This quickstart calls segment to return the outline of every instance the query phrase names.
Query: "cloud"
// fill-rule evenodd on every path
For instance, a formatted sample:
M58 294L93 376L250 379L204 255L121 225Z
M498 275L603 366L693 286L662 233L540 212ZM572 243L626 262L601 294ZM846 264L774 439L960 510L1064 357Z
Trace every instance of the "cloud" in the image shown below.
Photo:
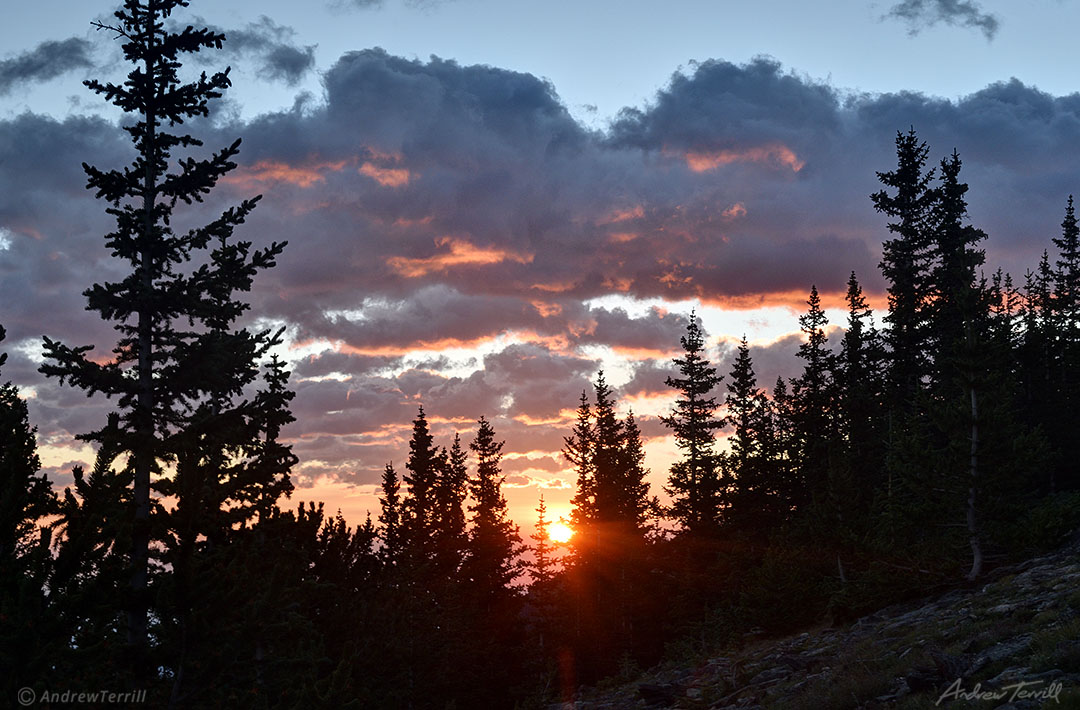
M885 17L902 19L908 24L909 34L915 35L927 27L942 23L977 29L983 33L987 40L993 40L1001 23L996 15L984 11L978 3L967 0L904 0L892 7Z
M0 96L9 94L15 89L25 84L47 81L74 70L92 68L94 64L91 58L91 44L85 39L73 37L64 40L56 41L52 40L43 42L30 50L0 61Z
M401 460L416 407L422 402L442 437L472 430L481 413L493 420L509 452L558 452L581 391L614 358L643 424L663 433L644 409L670 390L663 383L685 329L688 300L735 308L790 306L792 331L812 282L831 299L841 295L852 269L871 295L884 289L877 268L886 225L867 197L880 187L874 173L895 166L895 132L914 125L937 157L960 150L974 224L988 230L988 263L1021 276L1058 232L1065 198L1080 182L1071 147L1080 144L1080 95L1052 96L1013 78L954 101L912 93L855 95L793 73L767 58L740 65L713 59L676 74L648 104L628 109L601 132L575 121L551 84L529 74L438 59L411 60L372 50L345 54L323 74L326 102L243 120L196 121L189 127L211 147L244 138L238 168L199 206L178 209L177 224L197 222L255 192L266 195L237 236L260 243L290 241L276 268L260 274L250 298L253 315L287 325L300 344L322 352L299 359L294 370L296 422L288 431L311 476L322 474L372 484L387 459ZM113 225L83 185L82 160L104 168L129 163L131 149L118 125L100 119L23 116L0 120L0 224L7 247L0 251L0 316L12 344L39 342L43 332L68 344L96 343L106 351L115 338L110 327L85 314L82 291L92 283L124 278L101 238ZM102 410L79 394L40 379L33 361L13 354L4 374L39 393L31 409L41 431L58 440L101 425ZM797 335L751 348L761 387L798 373ZM262 37L290 43L290 31L257 22ZM730 369L730 341L713 353L723 375ZM267 45L252 41L244 51L258 57Z
M295 43L296 32L292 28L280 25L264 15L256 21L239 28L226 29L210 26L213 31L224 34L226 39L223 45L223 52L227 57L250 58L257 62L259 76L270 81L280 81L289 86L296 86L315 66L315 45L301 46ZM210 52L203 55L196 55L201 62L217 61Z

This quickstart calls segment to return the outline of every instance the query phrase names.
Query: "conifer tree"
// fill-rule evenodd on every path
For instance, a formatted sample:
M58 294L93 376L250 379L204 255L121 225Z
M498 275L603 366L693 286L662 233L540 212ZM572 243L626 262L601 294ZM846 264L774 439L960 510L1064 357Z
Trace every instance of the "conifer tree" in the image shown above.
M533 560L529 566L533 589L538 589L550 586L555 576L555 569L556 563L553 557L554 549L549 532L550 521L546 517L547 509L543 494L541 494L537 509L537 520L535 524L535 532L529 537L536 543L531 546L533 554Z
M674 432L677 445L684 457L672 465L665 490L672 497L671 516L684 530L698 535L715 533L719 526L722 506L719 463L714 449L715 437L714 431L723 425L714 414L718 406L715 397L708 396L723 379L704 356L705 335L695 314L691 314L686 334L680 338L685 356L673 360L682 377L667 377L666 384L679 392L674 411L660 420Z
M902 417L914 406L915 396L922 387L929 370L926 336L928 326L926 308L930 291L929 272L932 248L929 226L936 195L931 186L935 171L924 171L929 150L925 142L920 142L913 128L906 135L898 131L896 138L897 168L892 171L876 173L885 189L871 195L875 208L890 218L888 229L895 236L883 243L883 256L880 267L888 283L889 314L886 319L890 326L886 333L890 361L889 374L890 407L895 419Z
M616 416L614 395L601 371L594 385L595 407L591 408L583 395L573 436L567 438L564 454L578 468L579 484L572 515L575 533L571 541L571 578L575 591L575 633L581 646L583 671L590 675L611 667L611 661L635 646L634 628L644 620L638 610L641 596L637 593L646 543L646 517L650 507L640 432L631 414L624 422Z
M594 430L592 422L592 411L587 394L584 390L581 395L575 424L571 436L564 438L563 455L574 468L577 476L575 495L572 500L572 522L581 539L593 537L587 530L596 521L596 491L595 466L593 458L594 442Z
M467 455L461 444L460 435L456 434L444 465L439 468L435 484L434 501L435 508L436 554L443 572L454 578L466 552L468 543L464 505L467 492Z
M51 657L65 652L50 633L53 624L48 620L57 610L48 608L47 587L52 570L51 531L46 524L48 517L57 512L57 499L46 476L41 473L34 429L29 425L27 405L10 381L0 384L0 666L5 668L4 680L0 684L0 691L13 698L18 689L42 678L57 660ZM0 367L6 362L7 354L0 354ZM5 330L0 325L0 342L5 338Z
M841 494L835 505L848 526L854 523L853 516L869 512L875 489L880 485L884 466L883 429L883 383L881 375L884 353L873 320L873 315L854 271L850 275L846 297L848 319L837 364L838 426L843 446L843 459L834 470L839 478L833 488Z
M730 519L736 527L756 533L764 533L777 519L779 514L772 468L768 459L767 447L770 434L768 403L762 391L758 387L747 340L744 335L737 349L737 354L730 373L725 400L728 412L723 422L732 428L727 461L734 479L731 484Z
M137 155L127 168L104 170L84 164L89 188L110 205L106 210L116 221L115 230L106 236L106 247L131 270L121 281L95 285L86 291L88 307L113 324L119 335L112 360L102 365L87 356L92 346L69 347L46 337L44 373L88 392L117 397L118 424L87 435L87 439L129 454L122 474L131 482L131 526L128 548L129 592L125 597L129 663L137 678L149 674L147 650L150 600L150 554L161 507L153 500L151 480L156 473L168 482L167 465L178 460L179 449L191 443L183 434L209 405L215 417L233 421L226 429L233 439L214 442L214 449L230 450L248 443L254 414L235 398L258 377L258 360L276 340L269 332L255 333L234 326L249 307L235 297L249 290L256 272L272 266L285 244L254 250L250 242L232 240L232 230L245 221L259 198L244 201L203 226L179 234L172 229L175 208L201 202L223 176L234 167L240 140L204 159L173 157L176 150L199 147L202 142L191 136L170 132L170 128L208 115L208 103L230 85L227 70L186 83L180 81L181 56L220 46L225 37L206 29L168 30L165 25L176 8L188 5L184 0L126 0L113 25L98 25L123 40L124 58L134 66L123 85L90 80L87 86L136 119L126 127ZM186 264L203 263L186 271Z
M1076 372L1080 367L1080 230L1074 208L1073 198L1070 194L1067 203L1061 236L1052 240L1058 251L1053 275L1054 281L1055 328L1057 335L1057 346L1055 350L1055 376L1058 384L1056 401L1043 408L1051 411L1056 403L1063 412L1074 412L1080 403L1080 377ZM1077 462L1080 458L1080 447L1068 421L1068 417L1054 416L1047 429L1053 444L1058 448L1065 475L1064 485L1073 488L1080 484Z
M436 536L436 489L442 463L442 457L430 433L424 410L420 406L417 418L413 422L413 431L409 446L410 450L406 465L409 474L402 476L408 487L408 496L403 500L401 526L403 541L410 559L415 562L428 562L434 558Z
M380 554L384 565L391 566L399 562L402 551L401 508L400 483L392 463L388 462L384 469L381 485L380 507L378 535L382 544Z
M501 491L503 478L500 467L504 442L496 441L494 431L490 423L481 416L475 438L469 445L477 458L476 476L469 482L473 503L468 507L472 514L467 557L465 565L466 575L474 589L479 592L482 608L487 608L510 593L511 587L520 569L519 557L523 549L517 526L509 518L506 500Z
M803 373L793 381L793 423L796 434L797 464L800 478L796 502L797 507L803 507L810 503L823 501L828 493L829 470L836 440L835 415L836 392L834 375L836 358L827 347L826 327L828 323L816 286L812 286L808 301L808 311L799 318L799 325L806 339L799 347L797 355L804 363Z

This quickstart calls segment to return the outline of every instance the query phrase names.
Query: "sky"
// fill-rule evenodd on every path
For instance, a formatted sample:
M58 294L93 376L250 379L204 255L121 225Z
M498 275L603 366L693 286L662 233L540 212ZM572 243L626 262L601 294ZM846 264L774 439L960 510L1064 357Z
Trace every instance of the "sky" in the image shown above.
M711 357L726 374L738 339L747 336L761 385L797 374L798 317L812 283L822 292L838 342L844 284L854 270L877 306L885 305L877 266L887 230L867 196L879 188L875 173L895 166L895 132L915 127L936 162L956 149L964 162L972 222L987 232L987 270L1003 267L1019 282L1059 231L1066 198L1080 186L1080 98L1074 86L1080 5L1066 0L1017 3L946 0L727 3L692 0L522 3L490 0L262 0L195 0L176 22L209 25L227 34L223 51L201 53L191 72L232 67L233 90L189 129L213 147L244 138L238 167L199 208L177 218L190 224L255 193L265 197L239 235L258 244L289 240L277 267L260 275L250 298L253 326L285 326L297 421L285 431L299 457L294 500L320 499L355 523L377 508L375 489L384 463L404 464L411 421L422 404L440 443L470 439L482 415L505 441L505 488L513 516L528 533L541 493L554 517L568 514L574 479L559 454L581 392L602 368L643 429L654 493L660 493L675 445L660 421L674 395L664 384L692 308L706 324ZM43 0L0 8L0 323L8 330L4 376L28 398L45 468L60 486L94 453L74 437L100 426L111 405L38 375L42 336L109 351L113 331L85 310L84 288L123 275L102 244L110 221L85 187L81 163L116 168L132 158L117 113L80 85L88 77L120 79L125 71L115 41L89 24L108 20L113 4L96 0Z

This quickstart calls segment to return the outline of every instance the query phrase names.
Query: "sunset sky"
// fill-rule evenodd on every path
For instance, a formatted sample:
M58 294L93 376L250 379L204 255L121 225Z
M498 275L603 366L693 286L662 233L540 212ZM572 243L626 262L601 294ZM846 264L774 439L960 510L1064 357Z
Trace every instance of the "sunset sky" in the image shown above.
M762 385L796 373L797 321L812 283L836 307L853 269L879 307L884 304L878 264L885 225L867 196L879 187L874 172L895 166L894 135L914 125L937 161L955 148L963 158L973 223L988 232L988 266L1009 270L1020 284L1059 228L1067 195L1080 189L1080 94L1075 94L1080 4L1061 0L845 2L547 2L403 0L197 0L181 23L208 24L227 33L226 50L201 54L192 71L233 67L234 88L193 131L216 148L243 137L240 165L198 210L180 213L180 225L211 219L214 211L258 192L266 197L237 236L257 242L290 241L278 267L261 275L249 301L260 326L286 326L297 422L286 431L299 458L294 499L320 499L355 522L377 509L374 490L384 463L404 464L411 421L422 403L442 444L457 430L468 443L482 414L505 442L506 491L515 518L528 534L541 492L554 519L567 513L574 479L558 454L582 390L602 367L645 432L655 493L664 479L675 447L657 418L673 400L664 382L691 309L696 307L710 335L711 355L726 374L734 343L746 333ZM98 0L5 3L0 15L0 322L8 331L3 377L19 384L30 405L45 468L63 486L71 466L93 456L73 435L100 427L110 404L37 375L43 334L71 345L95 343L104 355L114 341L110 327L85 311L84 288L123 274L103 245L111 222L85 186L81 163L117 168L133 156L116 114L80 85L86 77L123 78L118 45L88 23L108 19L114 4Z

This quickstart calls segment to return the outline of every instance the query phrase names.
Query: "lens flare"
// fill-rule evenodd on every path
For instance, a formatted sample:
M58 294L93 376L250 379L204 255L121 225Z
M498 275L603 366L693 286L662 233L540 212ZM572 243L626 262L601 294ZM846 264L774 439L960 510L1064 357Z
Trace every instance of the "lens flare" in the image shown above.
M563 543L567 542L572 538L574 531L565 522L559 521L550 525L548 532L550 539L557 543Z

